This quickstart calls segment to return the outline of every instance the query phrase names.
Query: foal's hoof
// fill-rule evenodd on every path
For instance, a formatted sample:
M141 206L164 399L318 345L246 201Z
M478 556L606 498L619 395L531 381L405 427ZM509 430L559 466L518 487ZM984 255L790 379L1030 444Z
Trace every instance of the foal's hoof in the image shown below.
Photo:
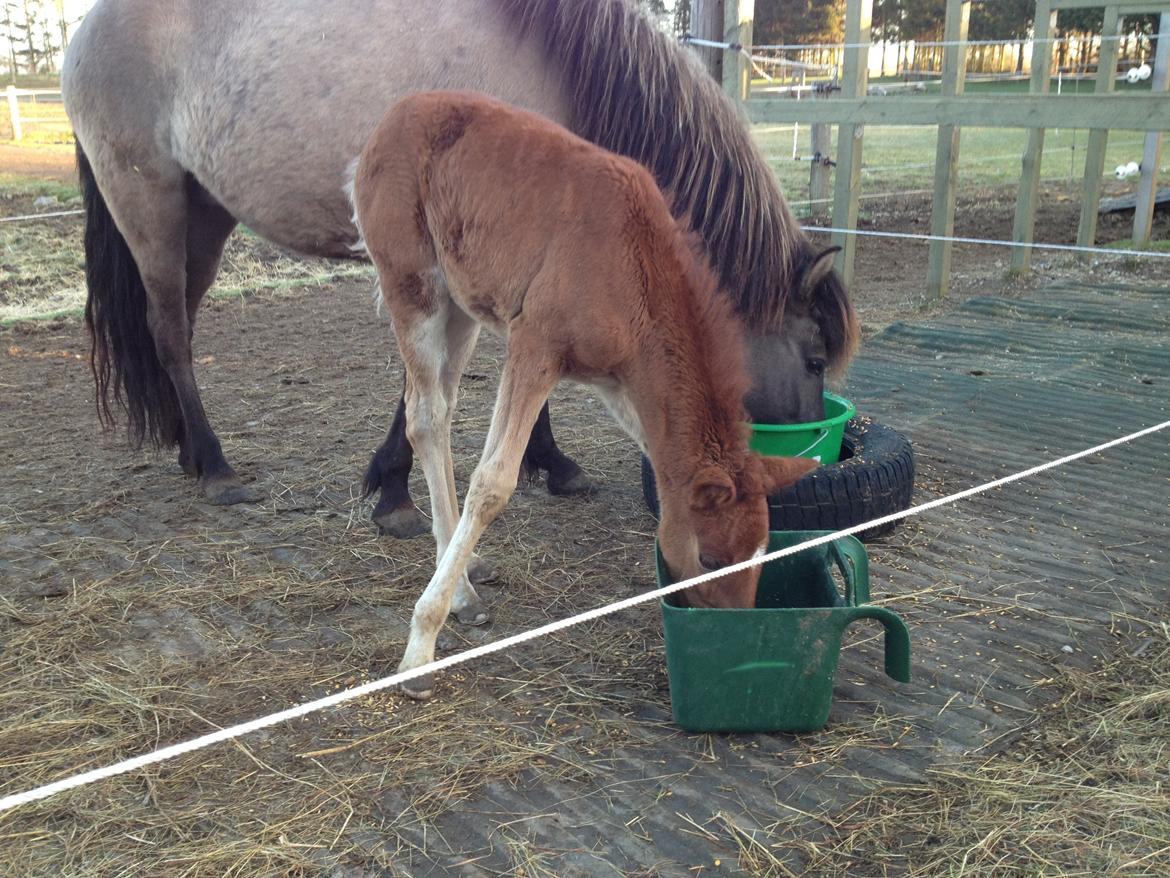
M556 476L550 471L547 483L548 490L551 494L560 496L585 494L591 492L594 488L592 481L578 468L574 466L573 471L566 474Z
M385 510L375 509L371 517L383 535L388 535L402 539L407 539L430 533L431 529L430 523L424 518L417 508L412 506Z
M243 485L235 480L204 483L202 488L209 503L219 506L225 506L243 503L252 503L259 502L263 497L262 492Z
M467 569L467 575L470 582L475 585L487 584L496 581L499 577L499 573L498 569L477 555L473 555Z
M460 624L471 626L481 626L490 621L490 617L482 602L477 601L462 608L457 609L453 609L451 613Z
M400 691L409 698L420 701L428 700L433 697L434 691L434 676L429 674L414 678L399 684Z

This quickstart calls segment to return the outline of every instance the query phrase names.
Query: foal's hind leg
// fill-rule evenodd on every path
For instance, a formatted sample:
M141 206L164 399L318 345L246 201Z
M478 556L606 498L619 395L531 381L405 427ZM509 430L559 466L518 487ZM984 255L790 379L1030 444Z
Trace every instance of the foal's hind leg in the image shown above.
M184 468L198 476L202 490L211 502L224 505L253 499L224 457L219 441L207 420L194 375L191 343L193 331L189 299L197 303L213 279L220 252L230 230L223 215L192 206L186 175L175 165L134 169L135 173L117 170L108 184L110 209L137 265L147 296L147 323L158 360L174 388L183 420L178 437ZM188 268L193 269L193 285L189 286ZM188 253L189 242L196 244L196 252Z
M527 438L543 403L559 378L554 359L547 356L542 342L534 337L530 345L523 331L513 331L509 339L509 353L502 375L491 426L480 463L473 474L463 513L428 586L416 604L411 623L411 635L399 670L415 669L433 660L437 635L454 599L458 599L461 576L482 533L502 510L515 489ZM426 699L433 695L433 679L428 674L402 684L403 692L413 698Z
M436 311L424 317L416 315L395 322L395 330L408 372L406 395L407 431L424 471L432 503L432 527L436 543L436 560L443 556L457 522L459 513L450 446L450 429L457 398L459 379L474 348L479 325L442 295L436 295ZM455 585L454 600L449 607L461 623L477 625L488 622L487 613L467 578L466 570L462 570Z

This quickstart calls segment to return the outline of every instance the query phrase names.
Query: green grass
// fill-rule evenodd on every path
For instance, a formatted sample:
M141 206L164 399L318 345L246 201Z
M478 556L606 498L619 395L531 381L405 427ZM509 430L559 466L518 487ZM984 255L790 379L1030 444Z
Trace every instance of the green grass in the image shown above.
M1122 239L1109 244L1110 248L1170 253L1170 240L1154 240L1136 244L1130 239Z
M864 131L862 185L864 195L932 189L937 130L928 126L866 126ZM1002 186L1011 188L1003 197L1013 199L1028 135L1023 129L964 128L961 135L959 178L960 191ZM787 197L794 202L798 213L808 213L800 203L808 198L809 163L792 159L793 133L792 125L756 125L753 131ZM1042 180L1051 183L1064 183L1075 193L1082 185L1087 131L1079 129L1048 129L1041 168ZM1107 149L1105 166L1107 179L1112 182L1114 166L1141 159L1143 135L1125 131L1112 133ZM810 126L800 125L797 134L797 154L803 157L812 154ZM1133 191L1136 179L1121 185L1120 191ZM834 129L830 155L836 155L836 133Z
M47 196L55 197L63 203L80 195L78 187L56 181L0 172L0 200L32 198Z

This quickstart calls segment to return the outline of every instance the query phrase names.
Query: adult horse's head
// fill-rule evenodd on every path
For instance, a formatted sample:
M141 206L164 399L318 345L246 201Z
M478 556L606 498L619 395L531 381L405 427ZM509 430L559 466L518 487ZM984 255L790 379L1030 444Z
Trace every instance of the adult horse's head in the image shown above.
M746 336L748 363L754 385L744 399L753 422L777 424L817 421L824 418L823 395L827 378L840 377L852 356L857 344L857 323L842 281L832 265L832 256L840 248L834 247L819 252L807 246L798 254L802 263L794 274L795 279L788 293L778 329L748 330Z
M710 465L700 468L681 492L662 492L658 547L674 581L695 577L752 558L765 549L768 537L767 496L790 485L817 466L815 462L804 458L768 457L747 453L734 465ZM717 578L678 593L678 601L685 606L747 608L754 607L760 571L759 565Z

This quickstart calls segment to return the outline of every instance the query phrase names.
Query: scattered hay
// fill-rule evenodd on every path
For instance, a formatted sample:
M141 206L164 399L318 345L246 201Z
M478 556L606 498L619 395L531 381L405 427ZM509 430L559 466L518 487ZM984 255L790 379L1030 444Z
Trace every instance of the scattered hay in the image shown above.
M1070 671L1064 677L1042 681L1035 701L1047 705L995 752L933 767L929 786L883 790L861 800L833 819L831 843L808 847L810 872L820 875L989 876L1164 876L1170 873L1170 788L1166 780L1170 759L1170 627L1163 623L1121 643L1115 655L1093 672Z
M82 243L82 216L72 216L38 221L5 223L0 228L0 325L29 320L42 320L81 315L86 297ZM286 252L243 229L232 236L226 248L220 274L211 293L212 298L239 297L260 293L274 296L305 285L319 285L346 278L373 278L373 268L361 262L344 263L336 260L303 258ZM0 182L0 217L79 208L68 187L54 186L50 192L13 181ZM33 207L34 194L57 195L60 205L39 210Z

